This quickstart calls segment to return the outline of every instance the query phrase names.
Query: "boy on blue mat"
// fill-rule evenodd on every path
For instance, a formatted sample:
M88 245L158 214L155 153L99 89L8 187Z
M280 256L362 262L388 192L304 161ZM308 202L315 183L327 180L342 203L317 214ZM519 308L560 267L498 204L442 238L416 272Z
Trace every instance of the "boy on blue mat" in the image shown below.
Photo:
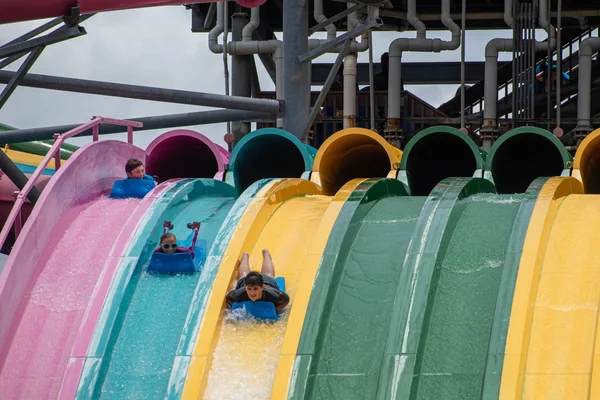
M230 308L234 302L253 301L264 301L274 303L277 313L281 312L289 303L289 297L285 292L281 291L277 283L274 278L275 271L271 256L268 250L264 248L263 252L263 261L261 273L250 270L249 258L248 253L243 253L238 272L238 280L235 289L229 292L226 297L227 307Z
M137 159L132 158L127 161L125 168L126 174L128 179L138 179L153 180L158 183L157 177L153 177L145 174L145 168L144 163Z

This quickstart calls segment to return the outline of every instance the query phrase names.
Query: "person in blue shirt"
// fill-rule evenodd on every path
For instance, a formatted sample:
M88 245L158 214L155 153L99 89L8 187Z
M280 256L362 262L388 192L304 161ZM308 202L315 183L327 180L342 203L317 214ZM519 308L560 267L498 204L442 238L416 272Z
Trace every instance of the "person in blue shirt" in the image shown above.
M126 174L128 179L141 179L152 180L159 184L157 177L150 176L145 174L145 168L144 163L137 159L132 158L127 161L125 168Z
M535 72L536 73L535 92L536 94L540 94L545 92L547 88L548 63L546 62L537 65ZM552 83L551 90L555 90L556 81L557 77L557 68L555 64L552 64L551 68L552 74ZM561 74L561 86L564 86L568 84L570 80L570 76L562 71Z

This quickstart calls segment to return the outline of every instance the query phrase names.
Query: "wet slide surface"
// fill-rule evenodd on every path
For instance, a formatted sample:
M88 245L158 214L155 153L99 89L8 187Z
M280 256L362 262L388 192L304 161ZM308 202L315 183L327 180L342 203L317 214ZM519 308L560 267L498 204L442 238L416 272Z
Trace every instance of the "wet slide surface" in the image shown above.
M310 287L300 287L301 276L310 254L312 240L333 198L322 196L296 196L286 201L276 210L260 233L251 249L247 249L250 253L250 261L252 269L260 270L262 262L262 249L270 249L277 276L284 276L291 301L280 321L276 324L226 320L222 325L218 334L203 399L213 400L245 398L270 399L290 310L294 303L294 298L299 291L306 290L310 291Z
M598 326L598 312L600 308L600 254L598 250L600 215L600 197L593 195L571 195L554 200L556 211L547 240L540 241L539 258L541 262L532 282L530 305L520 302L514 306L527 307L530 321L516 331L513 319L509 328L514 334L522 333L523 337L515 335L521 346L508 366L505 362L506 375L503 379L500 399L507 399L516 397L554 399L596 399L600 394L600 360L598 356L600 341Z
M139 203L139 199L114 200L103 197L72 208L62 218L56 226L57 239L48 243L41 258L45 264L31 291L19 325L0 376L0 391L2 399L30 399L57 398L74 340L96 282L102 272L106 259L125 220Z
M485 372L492 325L499 291L505 258L515 218L519 208L522 195L507 196L486 193L473 195L456 203L455 209L462 210L457 220L450 219L451 236L444 238L435 263L435 269L430 288L424 324L420 333L420 341L410 399L480 399Z
M164 219L171 220L175 227L173 231L181 243L191 232L186 226L188 222L200 221L202 225L197 240L205 240L207 255L224 220L235 201L232 188L222 183L209 193L205 193L204 185L197 182L185 197L167 209L156 221L150 237L139 235L132 251L140 254L122 301L108 345L103 366L100 370L98 382L93 398L120 399L140 398L147 399L163 399L166 393L177 350L185 325L192 298L199 285L210 286L213 280L201 280L201 274L177 276L161 275L152 275L145 272L151 251L158 246ZM185 182L176 186L193 186L195 183Z
M298 352L300 359L312 358L301 363L310 363L310 368L298 367L297 386L292 388L293 399L350 399L369 398L376 390L382 356L395 292L406 249L425 198L411 197L389 197L378 201L361 220L351 222L347 230L345 225L338 229L338 222L332 233L313 293ZM338 221L353 217L345 214L346 208L341 211ZM333 255L328 258L328 251L337 252L337 263ZM319 318L312 314L321 308L323 313Z

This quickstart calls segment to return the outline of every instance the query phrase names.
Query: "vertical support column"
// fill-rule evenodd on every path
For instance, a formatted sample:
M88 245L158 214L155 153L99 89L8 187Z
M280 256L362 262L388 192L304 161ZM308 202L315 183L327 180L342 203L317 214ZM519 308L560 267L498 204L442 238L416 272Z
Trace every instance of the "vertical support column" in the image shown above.
M232 95L236 96L251 97L252 93L252 55L246 55L242 56L236 55L232 55ZM242 41L242 30L249 21L248 13L235 13L232 17L232 41ZM247 134L251 131L251 124L244 122L232 122L232 132L234 136L234 146Z
M61 148L59 148L57 152L56 152L54 156L55 166L55 172L56 170L57 172L61 165ZM53 137L55 144L61 137L62 136L58 133L55 133Z
M93 135L92 133L93 139L94 143L95 142L99 140L99 125L95 125L92 129Z
M283 4L283 82L283 98L285 105L283 123L283 129L292 133L306 143L307 139L303 132L309 114L310 102L310 62L300 63L298 57L308 51L308 0L285 0Z
M127 127L127 140L128 144L133 144L133 127L129 125Z

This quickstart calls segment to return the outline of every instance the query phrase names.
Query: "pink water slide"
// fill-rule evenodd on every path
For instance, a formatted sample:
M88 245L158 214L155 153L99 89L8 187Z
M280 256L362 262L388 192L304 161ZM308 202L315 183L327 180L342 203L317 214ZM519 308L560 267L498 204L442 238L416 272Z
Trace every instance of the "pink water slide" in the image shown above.
M215 0L191 0L187 1L177 0L0 0L0 24L7 23L70 15L70 11L72 7L79 6L81 14L88 13L158 6L201 3L216 2ZM239 0L236 2L245 7L255 7L263 4L266 0Z
M99 141L83 147L49 181L17 241L0 277L0 391L2 399L52 399L73 398L81 372L82 363L78 357L84 357L95 328L107 292L129 242L135 236L137 226L157 198L177 180L173 179L160 185L143 199L113 200L106 197L114 181L123 177L123 167L127 159L133 157L146 161L148 169L168 178L176 178L176 166L169 157L177 157L180 148L196 148L197 153L180 153L190 164L211 164L198 170L213 175L221 175L229 156L202 135L192 131L181 131L180 134L170 132L157 139L148 154L134 146L115 141ZM156 158L157 151L164 156L159 163ZM150 162L153 153L156 160Z

